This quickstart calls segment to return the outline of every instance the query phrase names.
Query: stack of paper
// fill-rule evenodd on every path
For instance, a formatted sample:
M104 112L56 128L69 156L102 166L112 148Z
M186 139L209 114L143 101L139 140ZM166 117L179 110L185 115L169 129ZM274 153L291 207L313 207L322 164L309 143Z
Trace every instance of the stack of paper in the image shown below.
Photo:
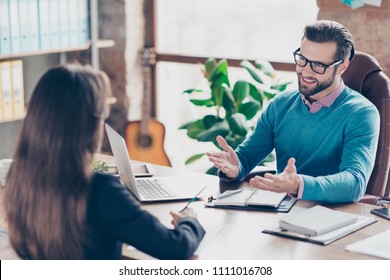
M337 229L356 222L359 218L357 216L352 214L338 211L334 210L318 205L311 208L305 210L299 213L293 214L288 215L279 221L279 225L282 229L299 233L311 236L315 236L323 234Z
M346 250L353 252L379 257L386 259L390 259L390 230L388 230L383 232L346 246Z
M12 159L1 159L0 162L0 187L5 185L5 181L10 167L12 163Z

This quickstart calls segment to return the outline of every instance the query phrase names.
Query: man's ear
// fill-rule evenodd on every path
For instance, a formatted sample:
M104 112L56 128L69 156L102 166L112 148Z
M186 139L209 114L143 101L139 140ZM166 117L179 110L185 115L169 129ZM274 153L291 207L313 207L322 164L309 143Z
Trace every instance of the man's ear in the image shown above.
M348 67L350 62L347 58L338 68L340 72L340 75L342 75Z

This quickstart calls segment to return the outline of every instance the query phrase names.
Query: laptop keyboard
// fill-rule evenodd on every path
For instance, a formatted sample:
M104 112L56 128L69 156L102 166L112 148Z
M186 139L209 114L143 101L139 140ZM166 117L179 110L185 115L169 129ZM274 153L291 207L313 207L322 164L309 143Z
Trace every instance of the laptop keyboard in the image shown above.
M177 195L172 191L164 184L156 179L151 178L149 179L136 180L137 186L143 196L147 198L165 198L174 197Z

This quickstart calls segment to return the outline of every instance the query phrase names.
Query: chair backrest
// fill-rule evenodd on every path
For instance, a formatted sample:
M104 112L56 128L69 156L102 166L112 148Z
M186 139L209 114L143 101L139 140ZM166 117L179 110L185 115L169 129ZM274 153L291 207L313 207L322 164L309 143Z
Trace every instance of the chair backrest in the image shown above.
M379 195L389 196L390 188L389 167L390 169L390 80L383 72L377 60L370 55L362 52L356 52L354 57L346 71L343 73L342 78L347 86L359 92L372 102L378 109L381 118L380 127L380 131L377 154L373 171L367 186L366 194L378 196Z

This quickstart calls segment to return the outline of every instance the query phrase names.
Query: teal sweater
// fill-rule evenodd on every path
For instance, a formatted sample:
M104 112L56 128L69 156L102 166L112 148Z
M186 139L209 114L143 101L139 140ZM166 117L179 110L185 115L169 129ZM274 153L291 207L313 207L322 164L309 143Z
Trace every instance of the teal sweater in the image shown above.
M311 114L302 100L299 91L288 91L277 96L268 106L259 119L253 133L236 149L240 162L240 172L237 179L241 180L261 161L275 148L278 174L283 172L289 158L294 157L296 161L297 172L302 175L304 182L304 190L302 199L329 202L344 202L357 201L363 196L374 165L379 133L379 114L375 106L360 94L346 87L330 107L324 107L317 113Z

